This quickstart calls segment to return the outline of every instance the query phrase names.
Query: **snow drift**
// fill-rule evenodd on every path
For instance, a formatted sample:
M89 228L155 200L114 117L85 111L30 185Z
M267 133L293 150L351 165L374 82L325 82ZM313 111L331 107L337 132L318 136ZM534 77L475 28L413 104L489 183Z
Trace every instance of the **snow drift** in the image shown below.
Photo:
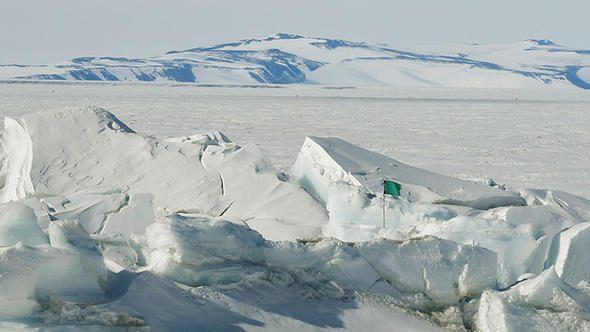
M297 185L284 181L256 147L241 147L232 143L221 133L157 141L137 134L105 110L94 108L80 110L67 110L26 115L21 120L29 130L22 143L32 142L32 163L30 173L36 195L50 197L43 200L54 218L67 218L68 212L84 210L88 214L97 214L85 222L89 232L103 234L122 221L108 220L108 214L133 206L145 214L174 212L179 211L225 217L249 224L254 228L267 229L283 239L295 239L318 235L319 227L326 217L323 208ZM55 193L64 198L55 198Z
M516 205L525 205L524 200L515 193L511 193L481 184L455 179L406 165L398 161L379 154L361 148L337 138L328 138L308 137L305 141L298 157L292 169L293 176L309 191L315 193L318 198L325 202L327 194L327 187L334 182L345 182L352 185L361 186L370 190L375 194L379 194L383 191L382 180L387 179L394 180L402 184L402 198L410 202L459 205L471 207L478 209L489 209L494 207Z
M520 330L528 321L535 330L552 330L562 325L571 330L588 328L589 288L586 240L590 218L590 201L559 191L506 188L493 183L470 182L423 170L335 138L307 137L290 174L277 170L257 147L237 145L220 132L166 139L141 136L104 109L92 107L29 114L18 120L6 119L2 142L0 222L0 315L1 327L75 325L170 328L266 329L368 328L386 331L393 324L423 331L440 327L491 330ZM381 196L380 179L389 177L402 184L401 197Z

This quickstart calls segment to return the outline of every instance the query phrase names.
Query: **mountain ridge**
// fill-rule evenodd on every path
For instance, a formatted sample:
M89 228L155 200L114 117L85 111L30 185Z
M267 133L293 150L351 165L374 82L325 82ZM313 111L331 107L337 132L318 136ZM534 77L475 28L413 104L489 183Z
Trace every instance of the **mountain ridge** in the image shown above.
M427 48L399 49L384 45L283 33L277 33L267 37L246 39L209 46L170 51L158 56L143 58L111 57L77 57L65 62L51 65L26 65L16 64L0 65L0 79L40 80L174 82L220 84L306 84L366 86L419 87L553 87L590 89L590 50L569 48L546 39L528 39L520 42L500 44L465 44L445 45Z

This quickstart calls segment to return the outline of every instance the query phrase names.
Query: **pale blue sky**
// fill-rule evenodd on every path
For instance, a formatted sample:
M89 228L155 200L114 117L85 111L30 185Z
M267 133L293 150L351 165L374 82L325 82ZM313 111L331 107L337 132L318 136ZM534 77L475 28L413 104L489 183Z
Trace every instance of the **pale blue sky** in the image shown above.
M40 63L60 61L76 56L105 55L138 57L157 55L172 49L184 49L252 37L262 37L277 32L284 32L323 37L332 37L372 43L383 42L395 46L404 46L460 42L507 42L533 38L547 38L564 45L590 49L590 0L505 0L489 1L467 0L360 0L356 1L338 0L247 0L239 1L217 0L102 0L98 1L76 0L0 0L0 63Z

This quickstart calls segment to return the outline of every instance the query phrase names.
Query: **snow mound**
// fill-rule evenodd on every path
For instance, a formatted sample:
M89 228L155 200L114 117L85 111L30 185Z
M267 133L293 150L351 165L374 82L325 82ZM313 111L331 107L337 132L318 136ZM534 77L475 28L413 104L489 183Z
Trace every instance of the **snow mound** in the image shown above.
M452 178L409 166L388 157L357 147L338 138L307 137L291 170L293 178L312 195L325 204L329 217L328 224L323 227L323 234L345 241L359 242L375 240L383 237L396 240L405 240L418 236L434 236L468 245L476 245L494 251L497 255L497 281L500 287L511 286L523 273L540 273L555 261L556 250L555 237L564 229L590 220L590 202L580 197L558 191L532 190L508 191L498 186L492 181L476 183ZM381 182L385 178L401 183L401 197L382 196L383 186Z
M496 254L483 248L463 245L459 245L454 242L434 237L424 237L426 238L412 239L399 243L382 240L372 243L364 243L359 246L360 254L371 262L371 266L387 281L402 291L417 293L423 293L436 303L449 305L456 303L463 297L479 295L483 289L496 287Z
M329 186L326 207L329 214L329 223L324 228L324 233L342 240L354 242L373 240L383 237L398 240L406 239L412 235L417 226L432 223L438 224L452 219L457 216L457 212L444 206L421 203L413 203L402 200L397 200L386 197L385 201L379 197L373 197L365 188L349 185L340 181ZM386 210L384 228L382 213L384 205Z
M106 110L92 107L80 109L69 109L25 115L20 121L28 132L15 138L6 135L2 140L5 146L16 139L15 146L31 146L30 179L36 195L42 197L52 197L44 200L54 219L62 219L79 212L93 217L83 218L82 224L88 232L100 234L140 231L146 228L148 219L130 226L131 221L124 221L108 215L131 204L144 215L150 215L150 204L159 215L182 210L187 213L216 217L221 215L241 223L247 223L270 239L283 240L316 237L321 233L321 225L328 221L325 209L297 185L286 181L284 175L277 171L256 147L242 147L234 144L223 134L198 135L161 141L139 135ZM8 181L3 188L10 199L19 198L29 192L22 190L17 196L10 185L23 176L17 174L7 177ZM9 154L7 167L0 168L4 172L10 171L13 164L22 163L20 154L13 158Z
M410 329L431 329L433 322L448 328L477 328L481 330L523 330L590 329L590 289L586 250L590 216L590 200L557 191L525 189L509 191L492 183L468 182L419 169L334 138L307 138L290 175L276 169L256 146L240 146L220 132L162 139L140 135L105 110L93 107L25 115L21 120L6 120L5 131L0 137L0 194L0 328L22 324L57 325L169 329L203 328L336 329L389 329L397 323ZM401 197L381 196L381 178L392 179L402 184Z
M149 260L150 268L154 272L191 286L236 282L245 273L244 266L260 264L264 261L262 252L259 246L264 244L264 240L256 231L221 220L217 221L204 218L190 218L179 216L172 216L167 220L152 224L146 232L146 240L151 251Z
M146 233L147 243L151 251L149 255L150 270L186 285L195 286L235 283L267 271L268 267L288 272L287 278L295 280L302 279L317 286L332 279L348 289L369 290L382 280L387 283L392 294L419 294L424 296L435 306L448 306L457 304L462 297L479 295L485 288L496 288L496 255L492 251L477 247L461 245L454 242L433 237L420 238L403 241L380 240L351 246L336 240L325 240L315 244L295 245L275 243L264 240L258 233L243 226L220 220L172 216L150 226ZM318 281L318 272L324 274L323 281Z
M30 176L32 157L32 142L25 128L18 122L9 118L4 118L4 130L0 139L1 144L0 157L0 203L21 199L33 192L33 187Z
M563 282L552 267L536 277L522 282L506 291L501 292L489 290L483 293L480 301L478 314L476 319L478 330L485 331L577 331L590 329L590 293L579 290Z
M411 202L458 205L471 207L477 209L488 209L501 206L514 205L526 205L525 201L515 193L511 193L492 187L481 184L455 179L410 166L385 156L364 149L337 138L307 137L296 161L292 168L293 176L307 189L323 201L327 200L328 185L335 182L344 182L366 188L375 194L383 192L382 179L390 179L402 184L402 197Z
M104 264L101 253L90 239L85 231L76 222L57 222L51 224L49 231L49 245L34 247L25 246L20 242L14 245L1 247L0 252L0 317L7 317L16 318L29 316L35 311L40 309L42 304L52 299L64 299L76 301L96 301L105 297L108 291L108 283L109 273ZM63 282L66 277L68 282Z
M553 243L553 250L557 251L554 263L556 272L562 280L572 285L575 285L582 281L590 282L590 257L584 253L589 252L590 246L590 222L575 225L557 235Z
M0 204L0 247L7 246L11 246L19 243L26 246L38 246L48 244L48 238L39 227L34 210L19 202L8 203Z

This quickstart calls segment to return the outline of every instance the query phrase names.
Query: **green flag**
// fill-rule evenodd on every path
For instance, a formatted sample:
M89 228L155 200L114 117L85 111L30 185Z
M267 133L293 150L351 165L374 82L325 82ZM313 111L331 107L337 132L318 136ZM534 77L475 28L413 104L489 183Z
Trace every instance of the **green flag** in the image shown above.
M393 196L400 196L401 185L399 183L389 180L384 180L384 194L387 194Z

